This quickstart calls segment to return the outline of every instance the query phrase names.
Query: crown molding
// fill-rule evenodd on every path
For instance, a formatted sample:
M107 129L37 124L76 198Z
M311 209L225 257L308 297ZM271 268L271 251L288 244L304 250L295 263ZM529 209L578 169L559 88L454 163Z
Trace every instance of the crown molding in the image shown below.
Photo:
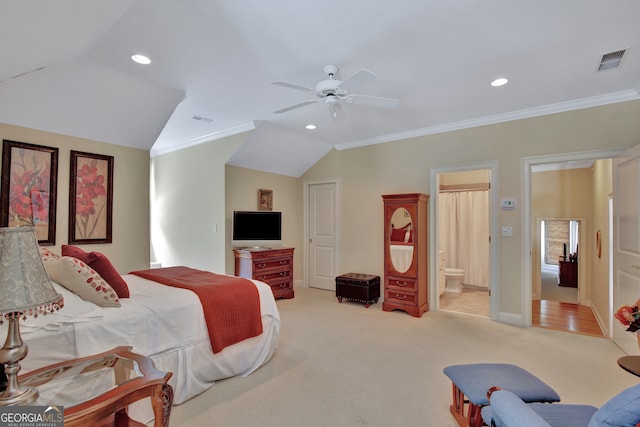
M211 133L188 140L185 143L164 149L155 149L152 147L150 151L150 156L153 157L184 149L193 146L231 136L245 132L255 130L256 126L254 121L252 121L247 123L220 131Z
M438 125L374 137L334 144L334 148L338 150L348 149L406 139L442 133L487 125L570 111L640 99L640 95L637 90L631 89L602 95L542 106L505 113Z

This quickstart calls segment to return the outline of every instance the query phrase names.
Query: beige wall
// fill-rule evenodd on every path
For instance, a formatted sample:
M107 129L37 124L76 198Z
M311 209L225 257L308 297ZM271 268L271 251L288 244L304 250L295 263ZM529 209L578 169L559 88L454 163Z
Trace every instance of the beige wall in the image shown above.
M523 297L524 287L531 284L522 283L522 158L526 157L583 152L628 147L640 143L640 101L635 101L474 128L341 151L332 151L306 173L302 179L314 180L341 177L340 201L342 208L341 224L342 266L345 272L358 265L366 273L383 275L382 204L380 194L415 192L429 193L429 169L491 161L498 161L497 184L498 200L503 197L514 197L520 202L516 210L498 210L499 226L508 225L513 226L513 237L500 237L498 241L498 311L506 317L524 314Z
M228 166L226 176L223 171L226 160L247 135L234 136L152 159L152 184L157 190L152 196L155 216L160 214L164 218L154 222L153 243L157 260L164 263L181 261L193 265L192 259L200 260L203 268L214 266L214 271L234 271L229 244L230 211L255 206L258 188L274 189L274 208L280 205L289 213L297 211L297 223L287 229L286 244L296 247L295 276L301 278L303 222L302 190L304 182L340 179L341 273L353 270L383 276L382 194L415 192L430 193L430 169L490 162L497 162L496 199L513 196L519 203L516 210L501 210L496 206L499 226L513 226L513 237L499 237L497 243L498 272L497 285L499 319L516 319L525 312L523 297L530 280L523 282L522 249L522 159L530 157L626 148L640 143L640 100L439 134L340 151L332 150L299 179L280 177ZM210 231L213 221L218 225L218 233L214 238ZM215 199L202 204L199 199L204 196ZM220 224L224 222L225 230L221 237ZM160 244L169 249L159 252ZM214 246L209 242L215 238Z
M152 261L161 263L163 267L185 265L195 268L221 273L225 272L225 255L228 250L229 243L226 238L225 183L225 164L233 152L246 140L248 132L219 140L205 143L152 158L151 165L151 197Z
M0 139L59 148L58 159L56 232L54 252L60 253L60 246L68 242L70 155L71 150L114 156L113 221L112 244L103 244L81 245L84 250L102 252L109 258L120 273L127 273L132 270L149 268L149 244L150 240L149 221L149 155L147 151L41 131L0 123Z
M479 169L481 170L464 171L460 172L446 173L440 174L439 181L440 185L451 186L470 184L485 184L490 182L490 172L486 169Z
M282 246L295 248L294 253L294 281L299 283L302 279L302 236L301 232L303 220L302 213L302 185L300 179L287 176L253 170L226 165L226 190L225 194L226 206L225 210L227 242L226 261L226 274L234 274L235 264L234 255L230 245L231 240L232 214L234 210L257 210L257 201L258 189L268 189L273 191L273 211L282 211Z

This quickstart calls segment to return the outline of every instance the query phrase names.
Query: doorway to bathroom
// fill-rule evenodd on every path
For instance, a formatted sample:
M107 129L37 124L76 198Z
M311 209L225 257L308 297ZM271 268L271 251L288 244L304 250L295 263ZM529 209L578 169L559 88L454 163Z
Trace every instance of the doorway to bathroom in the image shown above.
M437 289L440 309L490 317L490 208L491 173L490 169L475 169L453 172L438 173L437 216L437 258L438 266Z

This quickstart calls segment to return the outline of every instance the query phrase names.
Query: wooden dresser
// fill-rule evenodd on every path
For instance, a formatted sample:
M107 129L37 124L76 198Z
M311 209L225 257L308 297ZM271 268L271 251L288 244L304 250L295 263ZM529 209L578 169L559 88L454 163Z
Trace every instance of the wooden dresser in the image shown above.
M384 209L384 272L384 292L383 311L403 310L415 317L421 317L423 313L429 310L428 295L427 265L428 261L428 229L427 211L429 195L413 193L407 194L383 195Z
M565 261L561 259L559 262L559 286L570 287L578 288L578 262L569 261Z
M293 281L293 256L294 248L260 249L255 249L247 248L245 249L234 249L235 259L235 275L241 277L253 279L262 281L270 285L275 298L294 298Z

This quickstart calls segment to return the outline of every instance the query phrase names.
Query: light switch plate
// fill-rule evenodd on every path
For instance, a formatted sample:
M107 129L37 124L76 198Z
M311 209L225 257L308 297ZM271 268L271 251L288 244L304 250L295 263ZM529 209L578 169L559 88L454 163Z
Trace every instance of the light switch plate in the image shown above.
M504 237L512 237L513 233L512 228L511 226L503 226L501 229L501 235Z

